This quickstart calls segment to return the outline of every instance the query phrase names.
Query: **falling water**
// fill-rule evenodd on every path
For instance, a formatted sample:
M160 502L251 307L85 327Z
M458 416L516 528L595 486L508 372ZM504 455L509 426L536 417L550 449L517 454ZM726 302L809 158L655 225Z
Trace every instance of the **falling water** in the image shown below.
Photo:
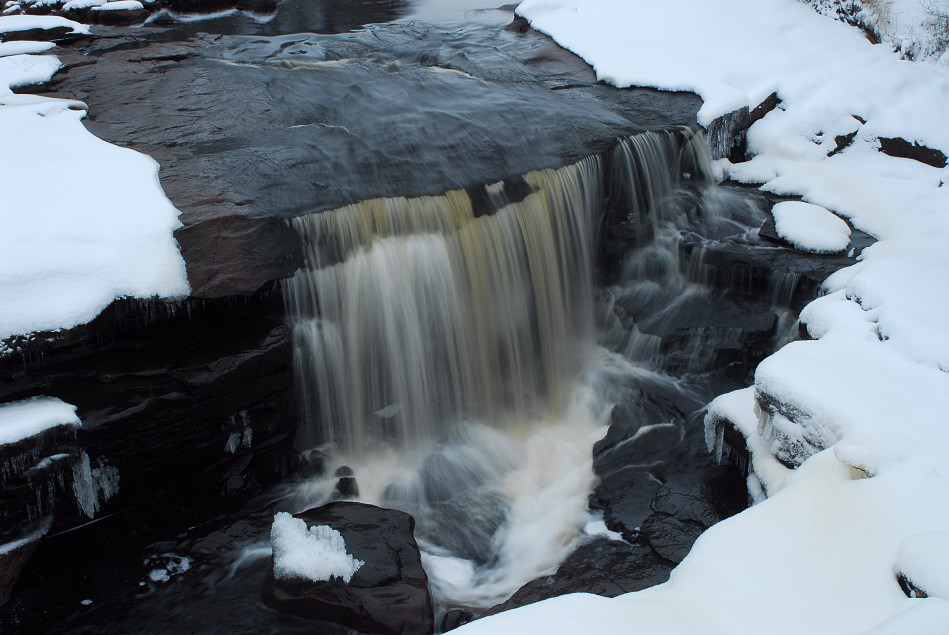
M520 419L562 409L569 386L592 339L591 276L593 225L600 199L595 158L559 170L530 173L523 178L532 191L521 200L508 201L504 182L486 189L496 212L476 218L471 196L459 190L438 197L374 199L337 210L296 219L296 227L308 245L307 264L289 283L299 385L303 394L308 445L328 443L345 452L358 452L389 444L411 447L444 434L462 420L498 422L506 418Z
M355 472L361 499L413 513L434 590L444 605L491 606L540 573L551 572L576 543L594 479L590 446L604 433L619 385L631 381L631 362L655 353L656 341L626 346L627 359L597 346L593 276L597 231L605 217L632 225L640 255L626 267L646 269L652 285L682 268L668 256L679 248L664 244L668 217L683 209L682 198L713 186L702 136L685 128L620 140L611 154L590 157L561 169L540 171L482 188L429 197L373 199L328 212L295 219L294 225L307 248L306 263L285 288L294 331L295 365L305 425L300 437L305 448L319 448L326 458L328 476L308 482L299 492L301 509L335 497L333 469L344 464Z

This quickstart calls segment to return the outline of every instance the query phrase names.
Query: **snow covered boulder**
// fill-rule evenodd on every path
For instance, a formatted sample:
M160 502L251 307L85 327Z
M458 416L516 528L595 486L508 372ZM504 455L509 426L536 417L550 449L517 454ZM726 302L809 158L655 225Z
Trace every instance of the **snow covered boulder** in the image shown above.
M91 7L89 11L90 18L97 23L108 25L120 25L141 23L149 17L150 11L140 2L136 0L116 0Z
M433 605L419 550L413 533L415 520L406 513L353 502L336 502L292 516L284 513L277 514L272 530L273 560L261 595L265 603L276 610L311 619L338 624L364 633L385 634L428 634L434 631Z
M60 42L73 40L90 35L89 27L58 16L9 15L0 17L0 41L24 40L29 41L53 41Z

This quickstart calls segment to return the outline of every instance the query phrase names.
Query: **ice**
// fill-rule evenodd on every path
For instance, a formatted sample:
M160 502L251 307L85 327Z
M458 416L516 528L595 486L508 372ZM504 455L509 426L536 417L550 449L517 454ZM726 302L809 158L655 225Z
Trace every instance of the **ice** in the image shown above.
M76 414L76 406L64 402L59 399L48 397L36 397L29 400L0 404L0 445L14 443L39 434L46 430L60 425L71 426L80 426L81 422Z
M304 578L315 581L326 581L333 577L340 578L347 584L364 563L347 553L344 539L340 533L328 526L318 525L308 528L306 522L285 512L280 512L275 515L271 531L271 538L274 557L274 576L279 579Z
M850 244L850 229L846 222L822 207L804 202L786 201L774 205L772 209L778 235L799 249L816 253L835 253L844 251Z

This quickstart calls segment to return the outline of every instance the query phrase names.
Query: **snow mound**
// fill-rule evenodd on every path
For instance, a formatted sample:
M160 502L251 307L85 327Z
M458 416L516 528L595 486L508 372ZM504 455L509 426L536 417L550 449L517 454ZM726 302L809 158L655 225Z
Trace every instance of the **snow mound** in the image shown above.
M81 422L76 414L76 406L64 402L59 399L48 397L36 397L29 400L0 404L0 445L17 442L36 435L46 430L60 425L79 426Z
M326 525L318 525L308 528L306 522L285 512L280 512L275 515L271 531L271 539L273 551L274 575L278 579L303 578L315 581L327 581L332 577L340 578L348 584L352 577L362 566L364 562L356 559L347 553L344 539L339 532Z
M787 201L774 205L772 211L778 235L800 250L816 253L837 253L846 249L850 243L850 229L847 223L823 207L803 202Z

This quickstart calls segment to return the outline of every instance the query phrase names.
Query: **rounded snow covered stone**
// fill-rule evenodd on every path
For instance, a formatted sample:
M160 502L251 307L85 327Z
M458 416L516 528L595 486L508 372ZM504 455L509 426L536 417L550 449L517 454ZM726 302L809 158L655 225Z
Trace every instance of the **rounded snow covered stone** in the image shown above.
M278 547L262 593L264 603L279 611L311 619L335 623L362 633L387 634L429 634L434 632L434 612L426 574L422 566L420 554L414 535L414 518L406 513L355 502L333 502L294 516L304 522L315 539L324 534L336 539L336 531L342 539L329 546L342 550L359 566L348 575L348 582L338 575L329 575L327 580L315 579L320 575L287 574L284 566L275 574Z
M777 235L797 249L809 252L823 254L839 253L847 249L850 244L851 232L849 225L842 219L823 207L799 201L788 201L775 204L772 209Z
M897 576L900 586L909 597L937 597L949 600L949 532L925 532L910 536L902 541L897 551L896 568Z

